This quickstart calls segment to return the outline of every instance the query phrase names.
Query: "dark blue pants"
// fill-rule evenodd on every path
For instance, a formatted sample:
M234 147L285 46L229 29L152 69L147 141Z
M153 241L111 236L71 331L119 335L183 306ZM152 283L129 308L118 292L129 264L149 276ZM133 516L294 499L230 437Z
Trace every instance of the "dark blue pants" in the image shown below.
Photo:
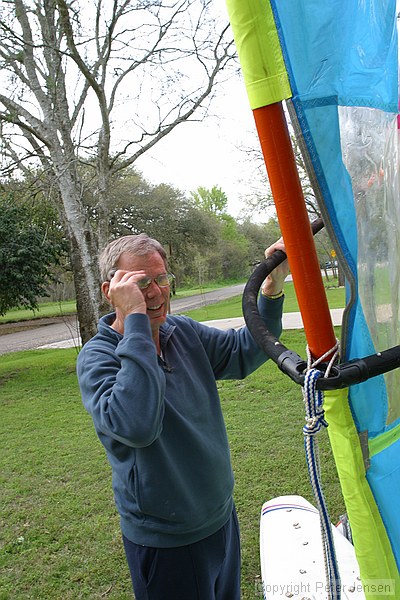
M123 537L124 545L133 585L136 600L240 600L240 549L239 528L235 509L228 522L216 533L194 544L173 548L158 548L146 547L135 544Z

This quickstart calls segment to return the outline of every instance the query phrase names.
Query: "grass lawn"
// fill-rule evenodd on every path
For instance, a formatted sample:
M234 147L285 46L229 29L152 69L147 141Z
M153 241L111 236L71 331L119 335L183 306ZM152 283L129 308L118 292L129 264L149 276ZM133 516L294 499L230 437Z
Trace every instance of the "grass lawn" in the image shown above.
M0 400L2 419L2 443L0 477L1 518L0 539L0 600L21 600L132 599L130 581L121 543L118 519L112 498L110 470L103 449L94 432L91 420L81 403L75 372L76 349L29 351L2 356L0 367ZM303 450L302 429L304 418L301 391L270 362L244 381L218 382L229 437L236 480L235 498L241 526L243 561L242 580L243 600L261 599L259 588L258 528L261 505L266 499L283 494L300 494L313 502ZM325 490L333 521L345 510L326 433L322 432L320 446ZM284 332L281 340L289 347L304 356L305 341L303 331Z
M76 301L66 301L64 302L52 302L40 303L39 310L36 311L20 308L9 311L4 315L0 317L0 323L8 323L26 320L36 319L50 317L54 317L72 314L76 312Z

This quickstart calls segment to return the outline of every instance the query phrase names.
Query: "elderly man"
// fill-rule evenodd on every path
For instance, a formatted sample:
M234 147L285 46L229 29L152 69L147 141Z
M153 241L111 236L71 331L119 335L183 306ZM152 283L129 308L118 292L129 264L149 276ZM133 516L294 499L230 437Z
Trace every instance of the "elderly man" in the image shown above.
M91 416L112 468L114 497L120 517L123 540L136 600L240 600L240 548L238 524L232 496L234 483L227 436L215 380L244 378L268 359L258 348L246 326L239 330L220 331L183 316L168 315L170 291L167 258L163 247L145 234L125 236L110 243L100 257L103 294L115 310L100 320L98 334L84 346L78 357L78 376L84 404ZM282 286L288 271L284 263L265 280L259 300L259 309L269 330L276 336L280 334L283 299ZM284 247L280 241L266 250L266 255Z

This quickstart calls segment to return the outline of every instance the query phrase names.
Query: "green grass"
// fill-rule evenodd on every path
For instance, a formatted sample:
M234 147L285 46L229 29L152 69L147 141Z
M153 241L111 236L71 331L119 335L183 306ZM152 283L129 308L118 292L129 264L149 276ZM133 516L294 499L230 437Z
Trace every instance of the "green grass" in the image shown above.
M185 312L184 314L198 321L213 320L223 318L233 318L242 316L242 295L238 295L216 304L206 305L200 308ZM345 305L345 293L344 288L332 287L328 287L326 291L328 302L330 308L343 308ZM292 281L285 283L285 293L284 312L298 312L299 308Z
M4 315L0 317L0 323L8 323L34 319L62 316L76 313L76 303L74 299L70 301L58 302L52 302L40 303L38 310L34 311L22 308L9 311Z
M2 443L0 477L1 522L0 527L0 600L66 600L106 598L116 600L132 598L129 575L121 545L118 519L112 497L110 469L89 417L82 405L75 375L76 350L23 351L2 356L0 367L0 401L2 420ZM312 501L303 450L302 429L304 418L301 390L270 362L243 381L218 382L230 442L236 481L235 496L241 527L243 562L242 582L243 600L262 598L256 590L259 575L258 540L259 514L263 501L284 494L300 494ZM339 485L326 434L322 432L320 443L325 490L333 520L344 511ZM303 356L305 341L303 332L285 332L281 341Z

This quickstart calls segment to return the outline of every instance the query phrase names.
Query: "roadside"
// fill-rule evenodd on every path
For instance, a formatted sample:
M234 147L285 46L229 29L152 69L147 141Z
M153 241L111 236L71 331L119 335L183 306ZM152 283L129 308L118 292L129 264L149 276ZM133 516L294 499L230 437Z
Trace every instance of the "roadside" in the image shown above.
M55 342L66 344L62 347L80 346L80 340L76 315L67 317L61 317L35 320L28 322L23 322L19 328L17 323L12 324L15 326L11 332L5 328L10 326L8 325L0 326L0 355L18 351L36 349L44 347Z
M80 346L80 341L76 319L75 317L69 321L65 320L45 326L36 326L30 331L26 330L0 336L0 355L12 352L31 349L46 349L67 348L74 347L78 349ZM238 329L244 325L244 317L236 317L202 322L207 326L214 327L224 330L232 328ZM283 330L300 329L304 328L301 317L299 312L283 314ZM341 325L342 317L344 309L331 309L331 313L333 325Z
M241 283L201 293L191 295L180 298L171 298L171 313L177 314L215 303L220 301L242 293L246 284ZM31 330L42 326L74 321L76 321L76 313L67 313L62 315L49 317L26 319L4 323L0 323L0 336L15 333L26 330Z
M34 320L0 324L0 355L23 350L48 348L73 347L79 348L81 344L76 314L56 317L40 318ZM240 295L246 284L237 284L200 294L183 298L172 298L171 303L171 314L182 314L197 308L203 309L209 305L221 303L221 310L207 310L204 319L197 316L199 311L195 311L195 318L211 326L223 329L243 327L244 321L243 316L235 316L239 313L235 302L233 311L228 310L229 299ZM283 320L283 329L298 329L303 327L300 312L295 312L299 305L290 301L289 296L294 294L288 293L284 304L291 312L284 313ZM333 308L331 312L334 325L340 325L343 312L343 308ZM342 306L337 302L335 306ZM231 318L225 318L231 314Z
M18 322L0 323L0 336L35 329L39 327L51 325L73 319L76 320L76 315L64 315L57 317L45 317L36 319L17 321Z
M76 315L65 315L63 316L0 324L0 355L21 350L64 347L80 347L80 340L78 324ZM245 283L221 288L201 294L171 300L171 313L177 314L210 304L216 303L242 293Z

